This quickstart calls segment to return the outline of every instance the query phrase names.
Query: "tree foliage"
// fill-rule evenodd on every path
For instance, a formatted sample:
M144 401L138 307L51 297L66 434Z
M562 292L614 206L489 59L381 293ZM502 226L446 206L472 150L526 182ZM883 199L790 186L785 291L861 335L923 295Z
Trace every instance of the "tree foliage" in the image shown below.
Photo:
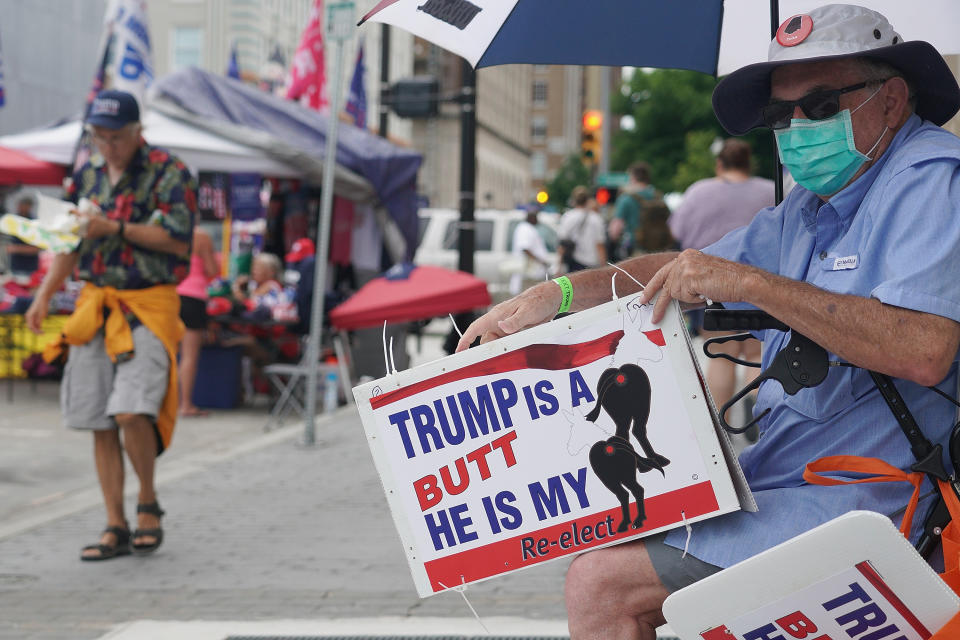
M551 180L547 182L545 188L549 196L548 204L560 211L565 209L574 188L579 185L588 186L592 184L592 178L590 170L582 163L578 154L572 154L567 158Z
M714 159L710 146L715 139L728 137L713 113L711 98L717 79L697 72L670 69L646 70L637 69L621 91L612 95L611 110L615 117L632 116L635 122L635 129L618 131L612 140L611 170L623 171L635 161L643 160L650 164L653 183L662 191L682 191L696 180L712 176L714 172ZM759 130L744 137L753 147L755 174L769 177L773 175L773 144L767 131Z

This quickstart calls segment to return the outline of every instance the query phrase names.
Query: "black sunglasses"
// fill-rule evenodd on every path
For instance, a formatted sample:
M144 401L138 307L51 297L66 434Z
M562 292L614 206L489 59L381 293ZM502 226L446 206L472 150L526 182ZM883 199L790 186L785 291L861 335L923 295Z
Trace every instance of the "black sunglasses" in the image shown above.
M839 97L843 94L862 89L873 82L862 82L839 89L814 91L794 101L784 101L772 102L762 107L762 119L765 125L771 129L781 129L789 127L796 106L800 106L805 115L812 120L820 120L831 117L839 112Z

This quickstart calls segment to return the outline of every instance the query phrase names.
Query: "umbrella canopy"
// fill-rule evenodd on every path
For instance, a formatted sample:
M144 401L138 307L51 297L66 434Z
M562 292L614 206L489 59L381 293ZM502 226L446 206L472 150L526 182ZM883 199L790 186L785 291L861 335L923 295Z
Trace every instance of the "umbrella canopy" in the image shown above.
M560 0L383 0L361 19L383 22L403 28L465 58L476 68L511 63L671 67L715 73L724 0L608 0L588 3Z
M21 184L40 185L61 185L65 173L65 168L38 159L24 152L0 146L0 185L17 185Z
M462 56L477 68L510 63L563 64L677 68L699 71L713 75L724 74L749 63L765 61L770 37L771 0L738 0L725 3L721 0L608 0L590 3L559 0L382 0L362 19L390 23ZM906 0L848 0L883 13L906 40L927 40L943 54L960 53L960 3L955 0L924 0L922 10ZM827 0L779 0L779 21L830 2Z
M335 328L348 330L381 326L385 320L388 324L425 319L485 307L492 302L484 281L470 274L434 266L422 265L408 270L406 277L395 278L391 275L377 278L369 282L346 301L330 311L330 322Z

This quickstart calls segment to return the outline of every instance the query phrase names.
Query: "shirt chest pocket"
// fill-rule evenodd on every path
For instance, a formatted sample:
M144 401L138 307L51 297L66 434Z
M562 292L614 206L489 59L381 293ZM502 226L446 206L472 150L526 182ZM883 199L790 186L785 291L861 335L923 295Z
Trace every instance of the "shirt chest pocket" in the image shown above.
M825 380L819 386L802 389L794 395L784 395L784 403L793 410L817 422L824 422L847 410L855 404L857 400L875 388L871 378L867 372L857 368L847 367L831 367Z

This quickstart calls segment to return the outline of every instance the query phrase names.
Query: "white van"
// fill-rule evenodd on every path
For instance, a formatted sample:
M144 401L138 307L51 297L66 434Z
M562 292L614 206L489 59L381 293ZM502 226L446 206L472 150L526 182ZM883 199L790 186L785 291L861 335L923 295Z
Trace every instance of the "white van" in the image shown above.
M493 210L484 209L475 211L475 238L474 273L488 283L488 287L495 302L508 298L510 274L502 268L510 262L514 229L527 216L523 210ZM414 258L414 264L438 265L452 269L458 269L458 233L459 211L451 209L420 209L419 214L419 246ZM538 216L538 228L550 254L551 263L556 264L557 234L559 215L555 213L541 212Z

